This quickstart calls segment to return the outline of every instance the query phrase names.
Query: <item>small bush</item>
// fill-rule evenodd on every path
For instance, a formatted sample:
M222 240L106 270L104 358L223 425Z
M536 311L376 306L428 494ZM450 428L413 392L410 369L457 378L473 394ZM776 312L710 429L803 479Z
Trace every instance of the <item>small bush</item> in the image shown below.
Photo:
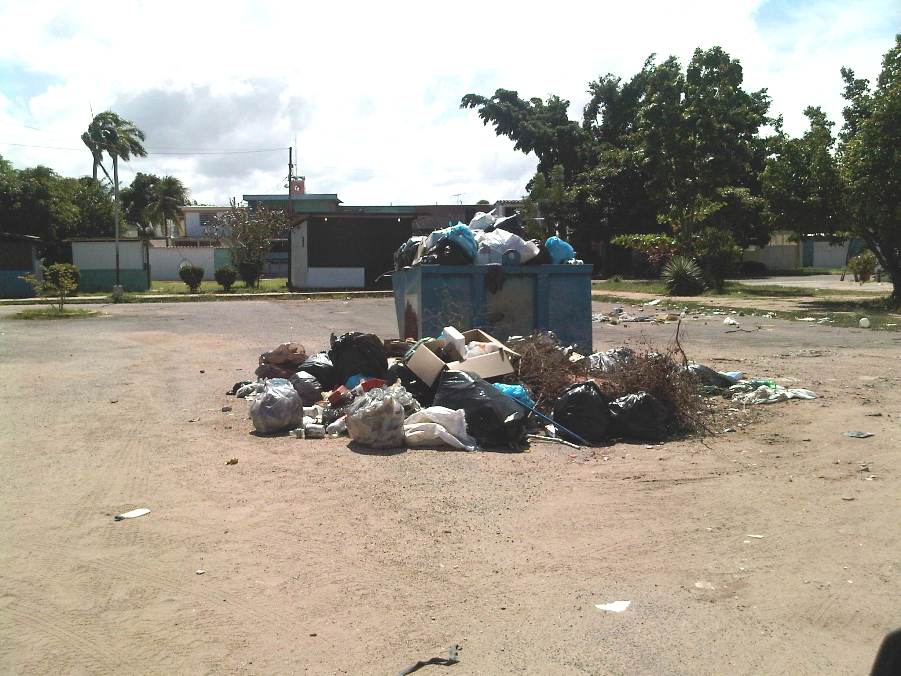
M768 270L766 264L758 261L742 261L739 266L739 272L742 277L750 277L765 276Z
M64 263L56 263L46 267L42 267L42 274L40 279L33 274L26 275L21 278L32 286L38 296L45 296L53 307L59 312L63 312L66 298L76 292L80 277L80 273L78 267L72 264Z
M697 264L690 258L683 256L675 256L665 265L662 271L662 277L669 294L681 296L695 296L703 292L705 287L703 273Z
M865 251L848 261L848 267L855 276L855 281L866 282L872 277L876 269L877 264L877 260L874 254L869 251Z
M192 293L196 293L201 284L205 272L204 268L185 262L179 268L179 275L182 280L189 288Z
M262 264L246 262L238 264L238 273L241 279L246 285L249 288L255 287L262 273Z
M237 279L238 273L232 266L223 266L215 271L214 276L217 283L222 287L225 292L230 292L231 288Z

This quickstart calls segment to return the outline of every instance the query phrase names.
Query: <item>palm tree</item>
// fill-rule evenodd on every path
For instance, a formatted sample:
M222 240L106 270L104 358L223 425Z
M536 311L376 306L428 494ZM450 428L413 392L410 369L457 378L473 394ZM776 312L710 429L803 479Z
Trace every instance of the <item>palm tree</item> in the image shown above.
M100 167L109 180L109 175L102 163L104 151L127 162L132 156L139 157L144 157L148 154L142 143L145 139L145 133L132 122L110 111L104 111L94 117L87 130L82 134L81 138L92 154L93 162L93 178L97 180L97 168Z
M152 188L153 200L149 206L149 214L153 220L163 225L167 244L169 237L168 223L170 219L177 220L179 216L179 207L187 203L188 191L178 178L166 175L156 181Z

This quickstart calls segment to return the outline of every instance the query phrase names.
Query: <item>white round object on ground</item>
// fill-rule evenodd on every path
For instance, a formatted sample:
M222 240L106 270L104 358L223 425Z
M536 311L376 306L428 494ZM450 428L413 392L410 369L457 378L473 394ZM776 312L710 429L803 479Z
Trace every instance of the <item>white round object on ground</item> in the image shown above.
M859 320L859 327L864 329L870 327L870 322L868 318L864 317Z

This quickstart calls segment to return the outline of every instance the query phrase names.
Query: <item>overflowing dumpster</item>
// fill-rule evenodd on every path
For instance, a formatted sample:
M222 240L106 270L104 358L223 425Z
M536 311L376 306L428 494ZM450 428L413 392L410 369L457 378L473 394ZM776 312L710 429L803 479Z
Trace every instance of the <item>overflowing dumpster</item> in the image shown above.
M399 334L403 338L418 338L438 335L445 326L464 326L483 330L503 341L513 336L529 335L538 331L553 331L563 345L575 345L584 355L592 352L591 295L592 265L547 264L543 265L418 265L395 271L392 276Z

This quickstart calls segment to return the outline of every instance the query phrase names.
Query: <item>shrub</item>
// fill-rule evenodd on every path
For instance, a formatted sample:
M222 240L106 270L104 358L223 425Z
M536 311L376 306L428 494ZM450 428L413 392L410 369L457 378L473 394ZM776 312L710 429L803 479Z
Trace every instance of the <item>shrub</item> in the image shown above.
M248 288L255 287L262 273L262 268L261 264L252 262L243 262L238 264L238 273L242 281L246 284Z
M768 269L765 263L757 261L742 261L739 266L739 272L742 277L753 277L766 275Z
M63 263L57 263L46 267L42 267L42 276L40 280L33 274L20 277L31 285L37 295L48 297L52 307L62 314L65 300L76 291L80 278L79 268L73 264Z
M238 273L232 266L223 266L215 271L214 276L217 283L222 287L225 292L230 292L231 288L237 279Z
M182 280L189 288L192 293L196 293L201 284L205 271L204 269L189 262L183 262L179 268L179 275Z
M694 260L685 256L675 256L663 267L662 276L669 295L693 296L701 294L705 288L703 273Z
M855 281L865 282L869 280L875 272L877 264L877 260L874 254L870 251L865 251L848 261L848 268L855 274Z

